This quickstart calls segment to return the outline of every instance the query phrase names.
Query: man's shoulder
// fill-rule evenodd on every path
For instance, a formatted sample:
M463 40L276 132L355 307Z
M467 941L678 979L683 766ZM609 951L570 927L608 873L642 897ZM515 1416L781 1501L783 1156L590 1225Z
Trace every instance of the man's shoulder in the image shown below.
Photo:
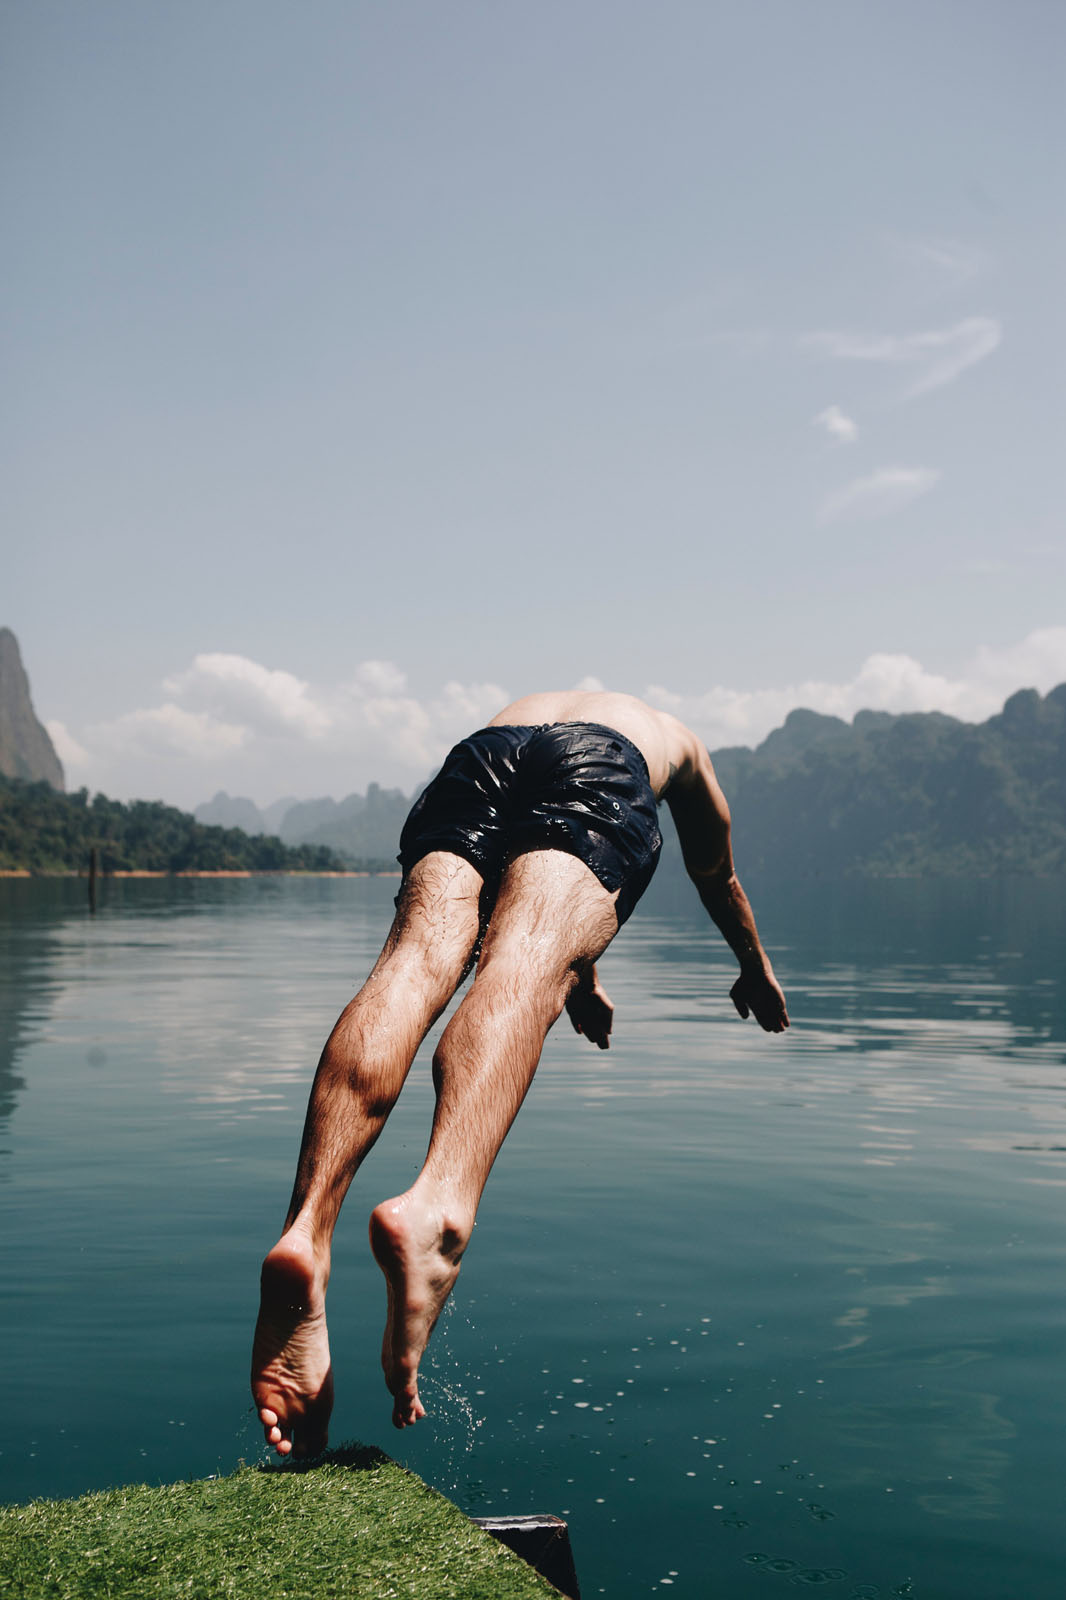
M668 771L670 784L686 782L693 778L708 759L705 746L693 730L673 714L667 711L649 708L656 719L658 734L662 744L664 758Z
M604 706L599 720L616 727L644 753L657 799L662 799L676 782L685 780L693 771L701 755L706 759L706 752L697 737L682 721L669 711L652 706L634 696L612 695L612 706Z

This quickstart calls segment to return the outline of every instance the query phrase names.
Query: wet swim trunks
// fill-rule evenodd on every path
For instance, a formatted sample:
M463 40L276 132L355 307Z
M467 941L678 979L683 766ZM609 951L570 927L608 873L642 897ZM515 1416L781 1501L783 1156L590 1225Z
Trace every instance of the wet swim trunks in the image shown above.
M617 731L603 725L573 722L534 726L490 726L455 745L440 771L413 807L401 835L399 860L406 875L417 860L434 850L450 851L467 859L480 872L493 899L507 861L524 851L547 848L568 851L586 863L609 892L619 891L616 908L619 926L627 919L654 873L662 843L646 761L637 747Z

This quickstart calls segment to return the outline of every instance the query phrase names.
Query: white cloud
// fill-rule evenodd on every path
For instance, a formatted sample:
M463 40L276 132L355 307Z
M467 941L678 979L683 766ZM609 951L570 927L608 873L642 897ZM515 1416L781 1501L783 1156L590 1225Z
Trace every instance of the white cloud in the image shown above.
M746 691L717 686L698 693L680 693L659 685L648 686L644 696L650 703L677 716L695 730L711 749L732 745L755 745L783 722L789 711L799 706L849 720L860 709L906 712L941 711L968 721L981 721L1000 710L1005 699L1020 687L1033 687L1044 693L1066 679L1066 626L1037 630L1010 647L980 647L955 677L926 670L917 659L904 654L880 653L870 654L852 677L843 681L806 680L775 688Z
M358 667L353 681L359 690L364 690L371 694L390 695L400 695L406 686L406 675L391 662L379 660L367 660Z
M488 721L510 698L506 688L490 682L464 684L453 680L426 694L373 692L373 685L402 688L407 678L394 663L360 664L348 684L315 691L302 684L297 704L311 707L282 730L180 704L171 698L70 735L61 723L51 725L63 761L79 762L79 779L116 796L165 794L176 803L192 806L220 788L270 801L282 793L344 795L373 781L409 791L431 774L454 742ZM954 674L930 671L911 655L888 652L871 653L851 676L841 681L807 679L753 691L717 685L694 691L653 684L644 693L650 703L682 717L713 748L734 744L756 744L798 705L848 719L861 708L901 711L941 710L970 721L988 717L1019 687L1032 686L1043 692L1066 680L1066 627L1048 627L1006 647L983 646ZM199 694L203 678L195 667L168 680ZM250 680L276 682L276 676L259 667ZM579 687L600 689L600 679L589 677Z
M114 793L157 793L162 786L186 804L195 803L218 787L254 789L266 800L282 789L321 794L332 787L346 793L371 781L411 788L436 768L455 741L488 721L509 697L500 684L448 682L424 698L405 692L406 676L393 662L370 660L357 665L348 683L317 689L287 671L268 668L241 655L199 654L189 667L165 679L162 704L140 708L85 730L87 749L77 746L94 782ZM264 774L258 785L251 774Z
M201 760L209 760L241 748L248 741L250 729L236 724L225 722L204 711L189 711L170 701L156 707L134 710L108 722L88 728L89 745L112 756L125 754L135 748L146 754L170 755L175 753Z
M956 286L969 281L986 269L989 263L984 253L957 240L930 238L926 239L897 239L893 241L898 252L904 259L922 268L930 268Z
M197 655L190 668L167 679L162 686L167 695L208 712L214 718L233 721L265 733L294 731L313 738L326 732L330 719L308 694L308 684L284 670L274 670L236 654L210 653Z
M351 682L335 695L325 699L330 721L330 740L367 756L376 749L383 761L400 765L417 778L439 764L453 743L490 719L508 699L507 692L494 682L464 685L452 679L425 700L402 692L407 677L391 662L368 662L358 668Z
M91 760L89 753L68 730L63 722L58 720L48 720L45 725L54 747L64 769L78 769L86 766Z
M912 397L952 382L964 371L992 353L1002 341L1001 323L989 316L974 316L948 328L904 335L869 335L838 331L820 331L803 336L800 342L803 347L835 359L919 368L917 376L906 392Z
M605 686L601 679L592 675L587 675L574 685L575 692L588 692L593 693L604 692Z
M842 443L851 443L857 438L859 430L854 420L846 415L837 405L831 405L813 418L814 425L823 427L831 437Z
M653 684L644 693L650 704L681 718L713 749L732 744L758 744L799 705L836 717L852 718L857 710L889 710L893 712L940 710L968 722L980 722L994 714L1017 688L1035 688L1043 694L1066 680L1066 627L1044 627L1012 646L981 646L955 677L929 671L912 656L888 653L871 654L852 677L836 684L817 677L766 690L732 690L720 686L688 695Z
M501 687L493 683L478 683L464 686L454 680L445 684L441 692L427 703L432 724L450 732L449 747L457 739L483 725L505 705L508 697ZM460 730L451 737L452 729Z
M881 517L897 511L931 490L939 480L940 472L930 468L893 467L881 469L867 476L856 479L828 495L818 508L817 519L821 525L843 520L867 520Z
M1066 627L1056 626L1033 631L1017 644L1003 647L979 647L974 660L974 673L990 694L1001 699L1019 687L1035 687L1044 692L1066 680Z

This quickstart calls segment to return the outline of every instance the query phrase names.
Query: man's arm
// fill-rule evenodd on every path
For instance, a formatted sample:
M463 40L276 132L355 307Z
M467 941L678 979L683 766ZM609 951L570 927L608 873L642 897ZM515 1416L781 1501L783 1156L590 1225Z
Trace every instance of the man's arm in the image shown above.
M705 748L686 728L665 796L676 824L686 869L696 887L703 904L738 959L742 971L729 993L741 1018L753 1014L765 1031L782 1032L789 1024L785 1000L760 941L751 907L733 867L730 812Z

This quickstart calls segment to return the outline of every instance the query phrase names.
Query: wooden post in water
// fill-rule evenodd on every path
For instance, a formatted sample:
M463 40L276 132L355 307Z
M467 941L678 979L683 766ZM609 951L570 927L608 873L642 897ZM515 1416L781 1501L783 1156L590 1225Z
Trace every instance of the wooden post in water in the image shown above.
M95 913L96 907L96 886L98 855L97 848L94 844L90 851L88 877L88 899L90 913Z

